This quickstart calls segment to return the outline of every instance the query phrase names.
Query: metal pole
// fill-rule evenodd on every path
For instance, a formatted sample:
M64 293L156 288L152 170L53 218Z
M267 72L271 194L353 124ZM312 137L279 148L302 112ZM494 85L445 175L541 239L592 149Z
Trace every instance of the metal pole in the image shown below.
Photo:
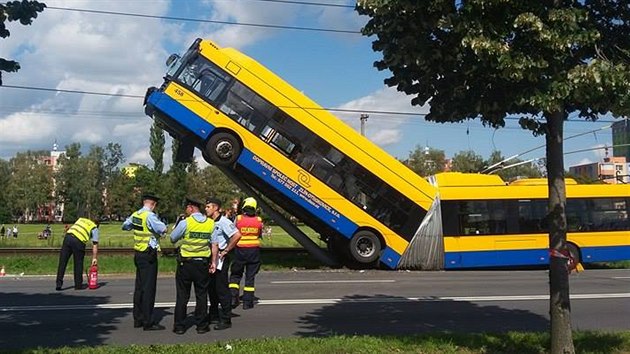
M361 114L360 117L361 124L360 127L360 131L362 136L365 136L365 124L369 116L368 114Z

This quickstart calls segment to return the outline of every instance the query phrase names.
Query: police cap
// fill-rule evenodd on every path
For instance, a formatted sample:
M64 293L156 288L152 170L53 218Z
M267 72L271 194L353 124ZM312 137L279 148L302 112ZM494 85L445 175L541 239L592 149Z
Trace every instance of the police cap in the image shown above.
M222 203L221 202L218 198L214 197L208 197L206 200L206 204L215 204L220 207L221 207Z
M151 200L155 202L159 202L160 198L156 196L155 195L150 193L145 193L147 194L142 195L142 200Z
M191 205L195 206L200 209L204 206L203 202L191 197L187 197L185 201L185 205Z

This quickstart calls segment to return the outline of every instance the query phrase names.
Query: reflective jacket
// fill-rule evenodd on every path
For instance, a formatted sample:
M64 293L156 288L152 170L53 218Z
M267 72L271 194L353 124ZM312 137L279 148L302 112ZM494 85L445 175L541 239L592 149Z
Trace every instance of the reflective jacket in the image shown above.
M247 248L256 247L260 247L260 237L262 233L263 224L261 218L257 216L238 215L236 219L236 226L242 236L237 244L237 247Z
M206 218L205 222L198 222L194 217L190 216L186 218L186 229L180 248L181 257L187 257L191 258L196 257L209 257L211 253L210 242L211 236L214 229L214 221L210 218Z
M89 219L85 218L80 218L68 229L67 233L73 235L82 242L86 244L90 238L92 230L97 227L95 223Z
M153 235L149 229L147 223L149 212L145 210L140 210L132 213L132 225L134 237L134 250L137 251L142 252L146 251L149 246L150 239ZM159 244L158 249L159 251Z

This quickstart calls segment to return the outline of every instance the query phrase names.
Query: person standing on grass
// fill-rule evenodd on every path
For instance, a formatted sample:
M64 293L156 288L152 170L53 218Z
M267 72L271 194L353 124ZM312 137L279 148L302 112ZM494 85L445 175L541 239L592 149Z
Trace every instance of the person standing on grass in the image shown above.
M5 231L5 226L3 223L2 226L0 230L0 238L5 238L6 234L5 236L6 229Z
M167 232L167 226L157 216L154 211L159 201L158 197L150 194L146 194L142 196L143 206L126 219L122 226L122 230L129 231L133 230L134 238L134 263L136 267L136 275L133 299L133 306L134 328L143 327L144 331L164 330L164 326L154 322L153 318L158 268L157 254L159 250L159 238Z
M69 258L73 255L74 269L74 289L79 290L83 289L83 264L85 253L85 248L89 239L92 243L92 266L97 264L99 233L98 224L87 218L79 218L68 230L64 238L60 254L56 280L56 290L61 292L63 284L63 280Z

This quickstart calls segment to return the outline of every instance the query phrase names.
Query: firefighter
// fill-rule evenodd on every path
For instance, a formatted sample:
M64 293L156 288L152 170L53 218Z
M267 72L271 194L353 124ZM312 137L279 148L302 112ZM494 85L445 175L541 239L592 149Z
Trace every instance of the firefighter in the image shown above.
M83 265L86 245L89 239L92 243L92 266L97 264L99 233L98 224L87 218L79 218L68 230L64 238L60 254L56 282L56 291L62 291L63 280L69 258L72 254L74 263L74 289L79 290L83 289Z
M228 275L230 263L229 254L231 250L235 248L241 237L240 233L232 221L220 213L221 201L215 198L208 198L205 207L206 215L214 220L215 224L214 230L212 236L212 261L217 265L215 273L210 276L210 285L208 293L210 302L210 319L218 318L218 323L214 327L215 330L223 330L231 327L232 308L231 307L231 296L228 279ZM221 308L219 311L219 303Z
M134 263L136 267L136 275L133 302L134 329L142 327L146 331L163 330L165 327L153 321L158 265L157 254L159 250L159 238L166 233L167 227L157 216L154 211L160 199L153 194L146 194L142 196L143 207L128 217L122 225L122 229L128 231L133 230L134 238Z
M233 263L231 269L230 282L229 286L232 294L232 307L236 308L239 304L240 281L245 271L245 279L242 298L243 302L243 309L247 310L254 307L255 277L259 270L261 265L260 256L260 237L262 236L263 224L261 218L256 215L257 202L254 198L248 197L243 201L242 210L242 214L237 216L235 224L241 235L240 239L236 246Z
M188 302L190 297L191 287L194 283L196 302L195 311L196 331L200 334L210 331L209 324L207 295L210 278L209 273L214 273L215 269L214 263L210 262L211 250L211 238L214 227L214 220L199 212L204 204L192 198L186 198L186 218L177 224L170 237L173 244L181 240L179 250L176 274L176 304L175 308L173 332L177 334L184 334L186 330L185 323Z

